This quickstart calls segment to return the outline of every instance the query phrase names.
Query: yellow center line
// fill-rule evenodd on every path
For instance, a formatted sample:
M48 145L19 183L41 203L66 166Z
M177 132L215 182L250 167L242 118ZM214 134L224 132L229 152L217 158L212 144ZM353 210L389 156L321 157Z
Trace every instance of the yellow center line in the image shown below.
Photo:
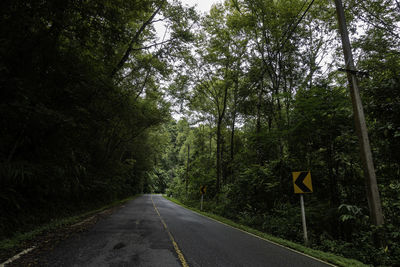
M336 267L338 266L331 264L333 263L326 262L322 260L307 254L301 252L286 246L280 244L262 237L258 236L254 234L241 229L218 220L198 212L185 207L171 201L170 200L171 203L188 211L191 212L195 213L203 217L216 222L218 223L234 229L242 232L267 242L286 249L296 253L323 263L331 266Z
M159 212L153 200L152 195L151 197L151 201L152 199L153 206L161 221L164 227L167 232L172 243L180 261L183 267L189 267L183 255L183 254L179 248L178 245L174 239L167 226L165 222Z

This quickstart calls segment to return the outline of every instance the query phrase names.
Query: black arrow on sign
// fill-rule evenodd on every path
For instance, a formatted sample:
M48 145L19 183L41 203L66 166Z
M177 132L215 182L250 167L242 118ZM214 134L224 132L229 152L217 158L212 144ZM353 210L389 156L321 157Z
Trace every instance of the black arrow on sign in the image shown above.
M301 172L300 174L295 181L296 186L299 188L305 193L311 192L311 191L303 182L307 176L308 174L308 172Z
M204 194L205 194L205 190L204 192L205 186L202 186L201 189L201 193Z

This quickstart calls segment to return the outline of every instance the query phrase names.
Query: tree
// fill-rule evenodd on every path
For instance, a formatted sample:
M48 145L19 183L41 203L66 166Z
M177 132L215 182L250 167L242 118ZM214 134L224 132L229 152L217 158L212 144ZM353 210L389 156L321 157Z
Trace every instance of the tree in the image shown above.
M8 236L17 230L23 230L58 216L94 205L100 205L128 195L151 190L149 175L156 163L155 156L159 151L156 147L157 142L153 133L161 123L169 120L169 104L164 100L160 79L167 79L173 69L171 61L183 52L191 37L190 28L197 15L192 8L184 8L179 2L153 1L77 1L2 1L0 27L2 32L0 50L0 80L1 92L0 109L1 113L0 174L1 227L0 237ZM154 35L154 23L162 19L170 28L170 39L161 41ZM32 216L36 221L28 222Z

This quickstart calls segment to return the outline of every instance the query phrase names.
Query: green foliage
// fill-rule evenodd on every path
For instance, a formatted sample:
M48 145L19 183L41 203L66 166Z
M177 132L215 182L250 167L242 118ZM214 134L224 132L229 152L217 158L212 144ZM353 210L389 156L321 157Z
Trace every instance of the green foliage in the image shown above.
M311 170L314 192L306 197L306 209L311 246L376 265L397 265L398 256L400 206L398 179L400 174L399 161L400 122L399 117L399 63L399 5L393 0L347 1L346 14L352 34L356 32L358 27L365 27L362 32L352 38L358 60L357 69L365 72L360 77L360 90L365 109L386 225L381 230L371 226L357 138L353 123L353 112L344 74L336 71L333 67L342 66L339 43L335 39L333 32L337 27L333 3L325 0L316 1L299 21L307 5L304 1L238 0L217 5L203 18L197 41L198 46L188 62L188 69L195 70L194 78L186 74L179 77L171 87L180 104L187 103L187 120L193 124L184 131L179 129L178 134L183 141L174 143L180 150L180 161L168 167L175 169L175 178L169 186L168 193L188 204L198 206L200 185L208 185L206 197L207 210L241 223L283 238L301 242L301 222L298 199L293 193L291 171ZM185 154L188 143L191 147L190 164L187 175ZM384 245L380 246L373 240L380 235ZM332 65L321 64L332 57ZM187 190L185 181L189 177Z
M184 8L179 2L153 1L49 1L7 1L1 2L0 36L0 110L1 114L0 147L0 238L9 237L13 232L28 230L53 218L66 215L89 203L96 205L108 203L136 193L165 190L167 174L157 169L158 161L168 141L164 136L157 133L163 123L169 120L169 105L164 99L159 80L168 78L172 71L171 60L184 50L184 43L190 41L190 25L197 17L192 9ZM159 14L172 29L172 39L159 44L153 32L153 15Z
M341 213L340 219L342 222L346 222L350 220L357 220L361 215L362 217L362 209L356 206L352 205L349 205L343 204L339 206L339 210Z
M370 225L357 138L354 131L352 110L344 75L331 67L342 65L333 32L337 27L332 3L326 0L317 0L305 14L306 2L298 0L234 0L214 5L209 14L200 18L193 8L187 8L177 1L43 1L6 0L1 3L0 36L0 122L0 237L8 236L15 231L29 228L65 213L70 213L87 203L104 203L140 192L163 192L198 206L199 187L207 185L206 201L208 210L283 238L301 242L298 198L293 194L291 171L311 170L314 192L305 198L311 246L377 265L394 265L399 262L400 190L398 178L400 174L400 104L399 4L393 0L347 0L346 14L352 34L361 26L365 29L352 39L357 57L357 69L365 73L359 76L386 224L378 230ZM162 20L170 31L170 40L158 40L153 27L154 18ZM187 116L176 122L170 118L170 102L175 102ZM383 237L383 247L375 248L374 238L377 234Z

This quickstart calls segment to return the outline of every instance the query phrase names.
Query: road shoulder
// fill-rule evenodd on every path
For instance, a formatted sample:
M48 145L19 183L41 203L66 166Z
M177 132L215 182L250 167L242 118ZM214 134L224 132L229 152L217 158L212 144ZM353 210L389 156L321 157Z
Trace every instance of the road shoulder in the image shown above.
M97 221L110 215L123 206L127 202L141 195L136 195L110 204L98 209L83 213L79 215L56 220L46 225L41 226L29 232L21 234L7 240L1 240L0 245L0 267L16 265L17 266L27 266L23 263L35 263L36 255L40 254L52 249L55 245L74 234L78 234L85 231L93 226Z

